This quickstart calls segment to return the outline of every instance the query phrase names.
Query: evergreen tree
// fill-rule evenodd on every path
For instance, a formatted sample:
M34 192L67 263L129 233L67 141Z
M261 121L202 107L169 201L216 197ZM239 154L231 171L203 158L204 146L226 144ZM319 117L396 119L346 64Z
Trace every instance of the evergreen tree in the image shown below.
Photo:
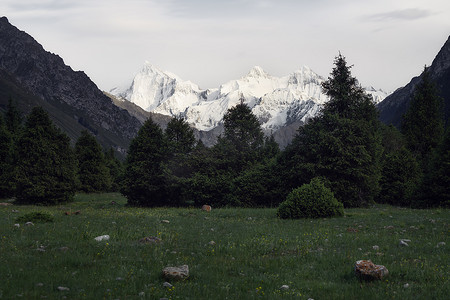
M168 150L171 155L180 154L187 154L193 150L196 142L194 135L193 130L185 120L181 117L173 117L170 122L169 122L165 131L165 135L168 143Z
M79 190L89 193L96 192L105 192L111 190L112 181L110 173L101 147L95 137L90 134L85 130L83 130L75 145L75 152L78 163L78 178L80 182Z
M13 192L10 186L13 186L12 179L12 172L13 168L12 159L12 138L10 133L7 129L5 122L2 115L0 113L0 198L12 196Z
M122 179L123 181L124 171L123 165L121 162L116 156L113 148L110 148L108 152L107 150L104 155L105 157L106 163L106 167L108 168L110 176L111 176L111 186L110 190L113 192L118 192L120 189Z
M382 164L381 162L382 169L380 183L380 192L377 201L383 203L387 203L392 205L411 206L413 197L417 187L420 182L421 175L421 171L417 162L413 154L406 147L406 143L404 137L393 125L383 127L383 138L382 142L383 146Z
M307 183L314 177L326 178L337 199L347 207L355 207L366 205L372 201L379 191L381 144L380 126L376 108L370 96L366 95L356 79L351 76L350 69L343 56L339 55L335 61L335 66L328 80L323 83L324 93L330 97L319 115L300 128L297 135L279 159L282 169L281 173L284 179L285 187L287 191Z
M5 114L6 124L7 128L12 135L16 137L18 136L20 131L22 127L22 116L15 103L12 98L9 98L7 109Z
M188 181L188 177L192 175L189 160L189 156L194 149L196 141L194 135L193 130L183 118L179 117L173 117L169 123L165 131L165 136L168 148L168 159L164 164L164 169L165 181L168 194L168 204L175 206L185 205L190 200L186 198L186 192Z
M70 146L70 139L55 126L50 119L46 111L40 107L34 107L26 120L25 127L17 142L17 150L19 159L17 167L17 188L16 195L18 203L45 204L56 204L73 200L75 189L76 167L73 151Z
M137 136L131 142L127 157L123 184L121 190L122 194L126 196L130 205L143 206L162 206L167 205L167 192L164 180L163 163L167 156L167 148L163 133L160 127L149 118L140 129Z
M424 208L431 207L435 207L439 206L449 208L450 206L450 128L448 126L442 142L433 150L430 166L425 170L425 174L421 185L417 193L418 194L413 204L416 207Z
M402 133L405 135L408 147L422 162L423 167L425 168L427 156L431 153L432 149L436 148L443 136L444 131L443 114L443 99L439 97L435 83L432 80L426 66L421 76L421 80L415 89L414 96L407 111L403 117L403 121L401 127Z

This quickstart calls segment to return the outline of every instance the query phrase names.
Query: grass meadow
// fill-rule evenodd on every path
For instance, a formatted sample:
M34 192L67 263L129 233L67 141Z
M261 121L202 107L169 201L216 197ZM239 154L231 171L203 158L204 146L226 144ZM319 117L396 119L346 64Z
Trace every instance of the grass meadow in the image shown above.
M345 209L345 217L326 219L281 220L276 218L276 209L214 209L208 213L196 208L134 208L125 206L127 200L119 194L78 194L75 202L54 207L20 206L0 206L0 299L276 299L448 299L450 292L449 276L450 210L416 210L379 205L369 209ZM390 275L381 281L360 282L353 272L354 263L361 259L369 259L388 268ZM172 287L163 287L165 280L161 274L163 267L189 264L190 277L183 281L171 282ZM17 218L29 212L46 212L54 216L54 222L15 226ZM154 235L162 239L161 244L141 244L138 239ZM108 241L97 242L93 238L106 234L111 236ZM410 239L409 246L400 246L399 239ZM66 211L79 211L79 215L64 215ZM289 289L280 289L284 285L288 285Z

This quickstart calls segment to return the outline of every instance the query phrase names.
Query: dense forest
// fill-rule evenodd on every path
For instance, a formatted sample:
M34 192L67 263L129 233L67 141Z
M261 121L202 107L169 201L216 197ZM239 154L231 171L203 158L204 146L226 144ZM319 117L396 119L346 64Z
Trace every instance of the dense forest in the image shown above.
M343 56L335 57L333 70L322 86L324 93L330 98L318 115L299 128L296 137L285 149L280 150L273 137L265 137L258 121L242 98L241 103L229 109L223 118L224 132L213 147L208 148L194 138L194 132L183 118L173 118L164 131L151 118L146 121L130 144L124 163L115 158L113 149L102 149L96 138L85 130L73 146L69 138L53 124L45 110L36 106L26 118L22 116L11 99L4 115L0 115L0 198L15 197L17 203L54 204L71 201L76 192L96 192L119 191L126 196L129 205L150 207L165 206L196 206L208 204L214 207L234 206L245 207L277 207L287 199L301 199L302 203L290 201L292 207L305 204L304 194L309 192L319 206L321 197L331 197L336 214L342 214L341 207L364 207L376 202L419 208L442 206L450 207L450 142L449 129L444 127L442 108L443 102L425 67L407 113L403 116L401 130L381 123L373 100L361 87Z

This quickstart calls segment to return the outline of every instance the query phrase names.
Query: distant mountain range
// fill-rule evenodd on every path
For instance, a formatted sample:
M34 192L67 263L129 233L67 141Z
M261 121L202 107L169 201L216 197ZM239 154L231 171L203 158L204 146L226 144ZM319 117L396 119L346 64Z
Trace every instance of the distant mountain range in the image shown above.
M4 110L10 97L17 102L17 106L23 113L27 113L36 105L43 106L49 113L54 122L75 141L80 134L81 130L86 129L95 135L101 144L107 148L112 147L120 153L125 153L130 141L136 134L141 125L140 121L125 110L118 107L93 83L85 73L73 71L69 66L65 65L63 59L56 55L48 52L28 34L11 25L6 17L1 17L0 22L0 109Z
M71 70L59 56L45 51L43 47L29 35L10 24L6 17L1 17L0 22L0 111L5 110L10 97L16 102L20 110L26 114L35 106L39 105L48 111L53 121L75 141L83 129L89 130L105 148L112 147L124 156L130 141L136 134L143 122L150 116L164 129L172 116L184 116L194 129L195 135L207 145L213 145L218 135L223 132L222 117L227 110L237 104L242 96L259 119L266 134L273 134L281 146L288 145L299 126L308 119L316 115L320 108L328 99L322 92L321 83L325 80L306 66L284 77L275 77L268 74L260 67L253 67L248 74L239 79L230 81L215 89L203 90L190 81L184 81L174 74L162 71L147 62L137 74L132 83L122 89L116 88L108 93L100 91L85 73ZM420 77L414 77L409 84L387 97L387 93L373 88L365 88L378 104L381 120L387 123L400 124L402 115L406 110L413 93L415 85L420 81ZM429 68L445 102L445 113L448 120L450 106L450 37Z
M260 67L253 67L247 75L239 79L230 81L215 89L201 90L199 86L189 81L184 81L172 73L165 72L147 62L136 75L129 87L123 89L115 88L109 92L121 101L134 103L146 111L169 116L183 116L191 126L203 132L214 130L216 134L221 133L222 119L227 110L239 103L242 96L259 120L264 131L268 134L274 134L277 141L283 146L289 142L299 125L303 124L306 120L316 115L328 98L322 91L321 84L325 79L317 74L307 67L303 67L287 76L281 77L275 77L268 74ZM369 87L365 90L373 96L376 103L380 102L387 96L386 92Z
M380 119L387 124L392 124L397 127L401 126L402 117L406 112L410 102L413 98L416 85L421 82L421 77L419 76L413 78L406 86L398 89L378 105L378 108L380 112ZM444 116L447 123L450 116L450 35L447 40L433 61L428 70L437 87L439 95L444 99Z

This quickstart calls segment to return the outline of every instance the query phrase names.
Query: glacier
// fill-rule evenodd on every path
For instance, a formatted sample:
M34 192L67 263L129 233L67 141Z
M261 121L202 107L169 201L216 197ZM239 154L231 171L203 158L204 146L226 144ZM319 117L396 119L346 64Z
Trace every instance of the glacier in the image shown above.
M324 103L328 101L328 97L323 93L321 85L325 78L317 74L308 67L302 67L289 75L281 77L272 76L258 66L253 67L246 75L239 79L222 84L219 88L203 90L193 82L183 80L173 73L163 71L146 61L141 69L135 76L129 88L114 88L109 92L123 101L130 101L147 111L170 116L184 117L190 125L201 131L209 131L221 125L223 117L227 110L241 102L241 97L259 120L263 130L267 133L274 132L283 127L298 122L304 123L317 114ZM370 87L366 87L366 92L371 95L376 103L380 102L389 94L381 90Z

